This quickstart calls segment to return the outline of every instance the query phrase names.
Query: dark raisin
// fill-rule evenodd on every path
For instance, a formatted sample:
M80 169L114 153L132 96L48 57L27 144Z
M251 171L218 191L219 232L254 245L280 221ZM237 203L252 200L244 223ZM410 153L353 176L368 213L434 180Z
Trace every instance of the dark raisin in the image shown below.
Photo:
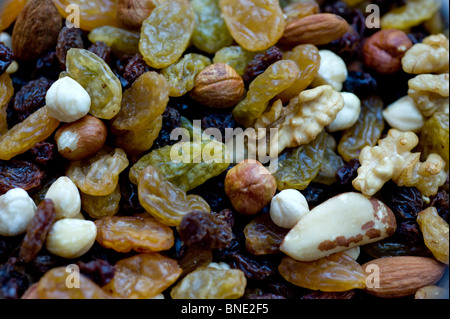
M357 176L357 170L361 165L359 161L360 160L355 158L353 159L352 159L337 170L336 175L337 181L343 186L352 186L352 182Z
M121 206L126 214L130 214L130 215L142 212L144 210L139 201L138 194L137 186L129 181L128 175L130 170L126 170L120 174L120 178L121 200Z
M262 73L272 64L282 59L283 55L282 51L276 46L271 46L266 52L258 54L254 57L252 61L249 62L244 71L243 77L244 83L249 84L255 78Z
M20 236L8 237L0 236L0 264L5 263L12 254L15 249L20 246L21 242L23 238L23 235L18 235Z
M86 276L96 283L101 287L107 284L111 281L114 276L114 266L105 260L101 259L97 259L87 262L79 261L76 263L79 268L82 275Z
M48 252L44 248L39 253L31 262L26 264L25 267L26 271L31 275L37 278L41 277L48 271L53 268L60 266L67 266L67 260L63 258L57 256Z
M321 184L309 184L304 190L300 190L300 191L304 196L308 203L310 209L322 203L326 200L332 197L337 191L335 191L325 185Z
M225 142L226 134L226 128L234 129L235 125L234 119L231 113L214 113L208 112L201 118L201 126L203 130L210 128L215 128L219 130L221 134L222 138L222 142Z
M382 194L384 199L384 203L393 211L397 218L406 219L416 219L418 213L424 209L425 203L421 193L417 188L413 187L401 187L392 182L387 182L382 190Z
M359 58L360 53L362 44L360 35L355 28L351 26L348 32L345 33L341 38L337 39L326 45L321 47L320 49L326 49L332 51L344 59L344 61L348 62L353 60Z
M356 71L349 71L347 78L343 85L343 89L345 92L349 92L353 93L359 97L364 97L372 94L377 91L377 81L368 73Z
M70 28L64 27L61 31L59 35L56 47L56 54L63 70L67 69L66 68L66 55L68 50L72 48L84 48L84 44L82 36L82 31L77 28Z
M98 41L94 43L87 49L90 51L94 53L98 56L108 64L110 63L111 59L111 48L105 43L101 41Z
M431 197L430 206L432 206L436 208L438 213L442 218L448 222L449 222L449 195L448 191L444 190L440 190L437 194Z
M229 209L224 209L219 212L212 211L211 214L220 220L231 228L234 226L235 222L235 217L233 211Z
M13 61L14 60L14 56L13 51L0 42L0 77L6 71Z
M143 74L148 71L150 71L150 67L146 64L141 54L135 54L135 55L124 57L125 60L123 61L124 65L123 70L123 77L128 81L130 86L137 78L138 78Z
M420 243L423 243L423 236L420 230L419 226L415 220L404 220L406 221L401 221L398 225L396 231L396 236L399 236L402 240L403 241L410 244L416 245Z
M45 105L45 97L48 90L53 83L54 82L46 78L42 78L31 81L20 89L16 94L14 101L14 110L16 111L18 120L22 121L39 109Z
M312 291L310 292L301 297L301 299L354 299L356 295L356 294L355 290L348 290L350 291L336 292L332 292Z
M26 263L27 263L34 259L41 249L44 244L46 237L56 218L55 208L52 199L43 199L37 207L35 214L27 227L27 231L19 251L19 259Z
M178 140L171 139L171 132L176 128L181 127L181 116L178 110L171 106L167 106L165 111L163 114L163 122L161 130L157 138L153 144L152 149L156 149L160 148L164 146L171 145L175 144Z
M209 213L198 211L197 211L186 214L183 218L179 226L178 230L181 240L185 242L187 246L194 245L198 245L205 248L216 249L225 248L230 244L232 237L232 232L231 228L227 223L227 222L220 219Z
M183 256L179 261L180 266L183 270L181 277L191 272L197 268L202 266L206 266L213 261L212 250L198 246L188 246Z
M45 172L35 165L29 162L23 161L9 160L11 161L0 161L0 195L5 193L11 189L16 188L21 188L27 191L31 192L36 190L41 187L42 181L45 177Z
M30 153L35 162L42 165L46 165L55 158L55 157L57 153L57 148L55 144L47 142L38 142L30 151Z
M3 265L0 265L0 299L19 299L29 286L30 282L27 276L21 272L20 272L15 269L14 263L9 262Z
M38 59L36 63L35 68L31 75L32 80L38 79L42 77L55 81L58 79L61 72L61 66L59 60L55 51L51 51L46 54ZM26 66L23 67L26 68Z
M346 19L348 19L352 14L352 10L345 2L341 1L334 1L326 0L320 5L321 12L326 13L332 13L340 16Z

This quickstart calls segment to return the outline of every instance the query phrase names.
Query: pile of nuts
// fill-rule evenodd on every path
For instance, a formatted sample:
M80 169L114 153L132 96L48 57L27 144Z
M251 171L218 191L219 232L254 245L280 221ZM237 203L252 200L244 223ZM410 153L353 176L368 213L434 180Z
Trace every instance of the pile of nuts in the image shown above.
M448 299L449 231L449 51L448 24L442 16L440 0L371 1L355 0L112 0L4 0L0 7L0 299L368 299L373 298ZM69 274L78 276L79 286L75 288L66 283Z

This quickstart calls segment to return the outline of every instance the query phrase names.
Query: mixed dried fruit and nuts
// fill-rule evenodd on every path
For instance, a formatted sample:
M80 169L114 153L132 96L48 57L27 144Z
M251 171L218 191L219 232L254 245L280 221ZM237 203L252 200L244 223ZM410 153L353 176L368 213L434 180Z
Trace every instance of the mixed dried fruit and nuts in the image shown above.
M5 0L0 6L0 298L52 298L295 299L448 298L449 225L449 34L438 0L340 0L70 0ZM230 155L227 133L231 129L251 130L236 154ZM245 156L260 148L266 151L260 159ZM261 158L277 158L273 168ZM177 130L189 133L187 138L173 133ZM221 134L208 135L213 128Z

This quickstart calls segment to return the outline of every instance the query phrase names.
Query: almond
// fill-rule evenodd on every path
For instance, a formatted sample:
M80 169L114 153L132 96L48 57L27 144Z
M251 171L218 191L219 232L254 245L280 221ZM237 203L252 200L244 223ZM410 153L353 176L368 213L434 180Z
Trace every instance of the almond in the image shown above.
M51 0L29 0L18 16L12 34L12 41L15 58L19 60L36 60L41 55L45 53L50 49L55 46L62 26L62 17L57 10Z
M336 14L326 13L321 13L319 14L315 14L294 20L286 25L282 38L280 39L280 43L283 44L293 46L300 44L305 44L307 43L317 45L322 45L327 44L343 36L349 29L349 25L346 20Z
M372 260L362 265L367 275L366 286L366 291L373 296L384 298L398 298L413 295L419 289L423 287L435 284L443 275L445 270L446 265L428 257L410 256L396 256L394 257L385 257Z

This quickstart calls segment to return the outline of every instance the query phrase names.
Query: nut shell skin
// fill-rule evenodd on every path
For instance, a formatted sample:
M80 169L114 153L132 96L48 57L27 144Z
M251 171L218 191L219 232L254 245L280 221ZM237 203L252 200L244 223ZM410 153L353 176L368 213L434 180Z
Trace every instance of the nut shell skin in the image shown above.
M367 39L363 46L363 59L366 66L381 74L392 74L402 70L402 59L408 49L412 47L413 43L403 31L394 29L387 29L385 30L381 30L375 33Z
M98 152L102 148L106 141L108 129L106 125L99 119L91 115L87 115L75 122L65 124L59 128L55 135L55 140L57 144L59 153L65 158L73 161L85 158Z
M240 213L246 215L253 215L257 213L268 204L269 204L276 191L276 179L262 164L255 160L244 160L228 171L225 180L225 192L229 198L234 208Z
M51 0L30 0L22 10L16 20L12 34L12 43L15 58L19 60L31 60L36 59L50 49L55 46L62 26L62 17L57 10Z
M159 4L160 0L118 0L117 18L127 28L135 30L139 30L142 25L143 21L149 16L155 7Z
M191 92L191 97L196 101L206 106L214 108L227 108L236 105L240 100L244 92L244 83L242 77L229 65L222 63L215 63L203 69L195 78L194 87Z

